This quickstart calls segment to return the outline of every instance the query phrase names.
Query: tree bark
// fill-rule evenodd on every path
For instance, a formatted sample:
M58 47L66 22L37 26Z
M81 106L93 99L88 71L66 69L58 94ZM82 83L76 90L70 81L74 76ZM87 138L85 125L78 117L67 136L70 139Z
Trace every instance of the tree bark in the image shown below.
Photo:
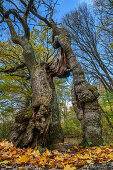
M32 67L31 76L31 82L33 93L31 106L28 107L18 113L15 119L15 122L13 126L12 125L12 130L10 135L10 139L14 144L15 146L23 148L24 147L35 147L37 144L48 147L51 145L52 148L60 142L63 142L64 137L63 136L62 129L60 124L59 113L58 107L57 98L53 81L50 75L48 75L46 69L46 64L44 63L40 63L42 64L37 64Z
M52 115L51 106L52 94L52 90L49 83L45 67L45 64L38 65L38 63L36 66L32 68L32 75L31 82L33 91L32 104L31 106L23 110L16 116L14 126L13 124L12 131L10 137L11 141L15 144L14 145L21 147L27 147L29 146L34 147L38 144L42 145L43 146L47 146L49 143L49 129L51 121Z
M73 95L73 102L74 108L78 118L81 122L82 127L83 131L83 144L86 145L90 142L93 145L98 145L102 144L103 140L102 137L101 118L100 111L99 113L98 99L97 99L99 95L96 88L92 86L86 82L84 72L81 67L79 62L77 61L75 56L71 48L71 41L70 36L67 30L62 28L54 27L53 30L55 36L54 39L54 45L53 43L54 48L59 48L59 45L63 49L69 62L70 68L73 74L73 91L72 89Z
M51 82L52 94L51 106L52 114L52 121L50 127L49 133L50 137L50 144L49 148L51 149L55 149L59 147L58 146L57 144L63 142L64 142L64 137L63 132L61 126L61 122L59 112L58 104L57 99L57 95L55 90L55 86L52 78Z

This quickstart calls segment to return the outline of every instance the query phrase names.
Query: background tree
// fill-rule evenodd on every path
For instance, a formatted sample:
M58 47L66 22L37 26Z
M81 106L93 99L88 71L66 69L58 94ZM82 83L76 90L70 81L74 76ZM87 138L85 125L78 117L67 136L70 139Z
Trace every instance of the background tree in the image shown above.
M64 26L68 29L70 34L72 38L72 47L77 57L81 63L86 75L89 82L101 82L105 88L107 90L111 91L113 90L113 86L112 73L113 72L112 67L112 62L113 64L112 57L112 48L110 48L110 41L108 41L108 37L106 40L106 35L100 31L98 30L101 28L96 26L98 23L97 19L95 22L96 15L94 18L94 14L92 10L92 15L91 13L88 9L86 5L85 5L81 7L80 7L76 10L65 16L63 20L64 24Z
M113 13L113 2L110 0L105 0L104 3L100 0L98 2L95 0L94 7L94 11L98 20L98 22L96 26L98 31L98 36L100 40L100 45L103 52L102 55L104 56L102 56L105 61L106 61L107 58L106 66L109 67L110 72L112 79L113 77L113 73L112 75L113 69L112 71L113 65L112 66L113 60L113 29L112 31L113 23L113 19L112 21Z

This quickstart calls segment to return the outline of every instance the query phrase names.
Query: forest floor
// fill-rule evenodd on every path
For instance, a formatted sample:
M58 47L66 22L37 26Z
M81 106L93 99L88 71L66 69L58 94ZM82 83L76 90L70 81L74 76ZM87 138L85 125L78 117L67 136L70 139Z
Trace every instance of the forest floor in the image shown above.
M73 138L64 138L64 142L65 142L73 144L79 145L82 140L82 137L77 137Z
M36 148L35 149L29 148L25 149L24 147L23 149L17 148L11 143L7 141L4 141L0 142L0 170L57 170L63 169L66 170L76 170L74 169L81 170L113 170L113 143L110 144L105 146L95 147L89 147L85 148L77 146L78 141L82 140L78 138L66 138L64 142L65 143L59 143L59 148L60 149L51 151L47 149L46 150L42 152Z

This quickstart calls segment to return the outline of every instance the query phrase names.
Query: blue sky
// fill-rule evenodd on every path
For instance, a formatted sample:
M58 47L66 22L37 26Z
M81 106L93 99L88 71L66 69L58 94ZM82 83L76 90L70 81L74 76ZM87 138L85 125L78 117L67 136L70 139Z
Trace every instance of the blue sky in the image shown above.
M57 7L57 11L56 16L58 21L60 21L61 18L67 13L68 13L76 8L77 8L78 5L84 3L84 2L88 4L86 5L92 5L94 0L59 0L59 5Z
M79 4L79 0L60 0L59 3L58 7L57 8L57 13L58 11L57 15L57 19L60 20L65 14L70 12L70 11L75 9L78 5Z
M53 18L56 23L57 20L57 23L60 23L62 18L63 18L64 15L65 17L65 13L66 14L78 7L80 3L81 4L84 3L84 2L88 4L88 5L92 5L94 0L59 0L59 5L57 5L56 10L56 15L55 13ZM1 41L2 39L3 38L3 41L9 37L9 32L7 32L3 31L7 34L6 35L5 37L2 37L0 39Z

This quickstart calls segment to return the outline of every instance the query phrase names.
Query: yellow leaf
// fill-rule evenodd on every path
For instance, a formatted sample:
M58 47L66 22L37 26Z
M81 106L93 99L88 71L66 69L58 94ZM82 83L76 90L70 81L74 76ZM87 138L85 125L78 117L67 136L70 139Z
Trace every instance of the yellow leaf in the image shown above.
M75 144L72 149L77 150L78 150L78 148Z
M40 153L38 149L37 151L32 152L32 155L36 157L40 157Z
M64 146L64 143L58 143L59 146Z
M6 160L1 162L0 163L1 164L8 164L10 162Z
M70 165L66 165L64 168L64 170L76 170L76 167L71 167Z
M69 148L67 151L67 152L71 152Z
M113 147L113 143L109 143L111 144L109 145Z
M111 153L106 156L112 160L113 160L113 153Z
M56 156L55 160L60 161L64 161L64 158L61 156Z
M19 167L19 170L26 170L26 168L24 167Z
M51 155L51 153L47 148L46 150L47 156Z
M87 160L85 161L89 164L93 164L95 163L91 161L93 160Z
M100 155L102 151L101 148L97 148L95 151L96 156L97 155Z
M25 163L29 161L30 157L31 156L25 155L24 155L20 158L19 162L22 163L22 162Z

